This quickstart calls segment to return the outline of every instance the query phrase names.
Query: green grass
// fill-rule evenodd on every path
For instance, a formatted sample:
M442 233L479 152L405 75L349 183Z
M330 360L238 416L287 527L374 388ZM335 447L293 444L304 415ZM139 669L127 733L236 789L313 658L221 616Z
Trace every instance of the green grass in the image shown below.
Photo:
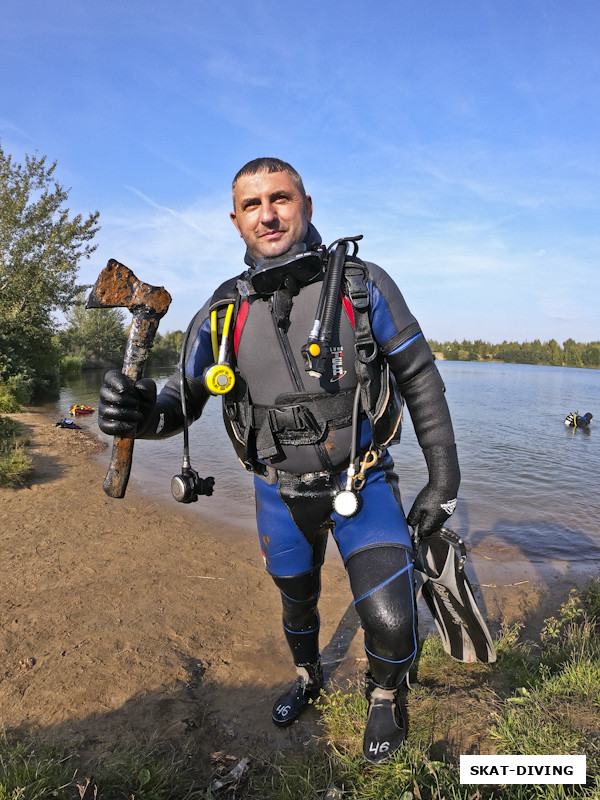
M195 769L194 759L165 751L159 742L130 742L97 762L79 759L76 746L71 743L68 756L63 749L8 739L0 739L0 800L36 800L43 798L69 800L209 800L213 798L244 798L251 800L456 800L557 800L572 798L600 799L600 657L599 617L600 579L589 581L581 592L573 592L555 616L546 620L538 642L522 642L518 625L503 629L497 641L498 660L494 665L460 664L444 655L439 638L431 635L421 643L419 658L411 676L412 688L408 695L409 741L391 761L375 767L367 764L362 757L362 737L367 708L362 686L356 684L324 694L316 703L321 715L321 736L306 753L253 755L249 768L239 784L212 791L209 780ZM543 785L469 786L459 784L458 755L467 752L490 754L586 754L589 784L579 787Z
M5 735L0 740L0 800L40 800L48 798L59 800L133 800L195 800L206 797L205 787L199 787L189 764L153 741L143 743L131 741L122 749L113 753L108 759L86 764L85 770L77 766L78 758L71 745L68 752L64 747L47 745L33 740L29 742L15 741Z
M0 417L0 486L16 487L24 483L33 469L33 461L24 451L29 442L20 436L21 430L19 425L8 417Z

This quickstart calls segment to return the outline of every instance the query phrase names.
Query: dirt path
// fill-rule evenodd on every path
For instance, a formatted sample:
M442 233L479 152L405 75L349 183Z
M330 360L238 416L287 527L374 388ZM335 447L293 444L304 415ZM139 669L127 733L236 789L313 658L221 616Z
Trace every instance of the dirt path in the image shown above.
M316 729L311 724L280 733L270 722L270 710L278 689L286 688L294 674L280 628L280 608L277 593L264 569L255 536L246 537L203 520L188 507L155 504L130 489L123 500L110 499L101 491L104 469L93 456L104 448L89 432L56 428L52 419L36 411L15 415L30 440L35 470L28 488L0 490L0 534L4 556L1 580L0 656L0 720L6 729L33 728L53 739L69 740L78 734L107 747L131 733L158 734L208 750L229 742L242 757L246 746L282 749L299 738L309 739ZM365 662L354 611L344 615L351 598L341 560L333 558L325 568L322 609L325 656L330 672L343 657L343 668L335 673L344 680L364 670Z
M277 691L288 686L293 671L280 628L279 598L263 566L256 539L201 518L188 507L158 504L130 489L123 500L108 499L101 488L105 468L93 456L104 448L89 432L55 428L54 420L35 410L15 416L30 439L35 470L28 488L0 490L0 534L3 556L0 631L0 721L6 729L34 729L44 736L65 741L81 736L96 749L109 748L131 734L158 734L207 758L210 751L225 746L240 758L259 748L278 750L310 740L317 732L315 717L281 732L270 723L270 710ZM324 567L321 615L326 672L339 686L363 673L366 663L346 577L336 552ZM484 589L489 614L497 628L500 618L517 619L539 604L540 592L533 581L524 579L520 590Z

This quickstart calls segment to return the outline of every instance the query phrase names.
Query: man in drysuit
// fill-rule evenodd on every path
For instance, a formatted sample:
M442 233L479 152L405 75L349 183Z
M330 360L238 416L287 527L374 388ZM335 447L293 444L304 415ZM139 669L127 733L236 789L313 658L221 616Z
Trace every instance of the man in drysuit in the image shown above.
M423 537L441 528L455 508L460 476L453 431L442 382L427 342L395 283L379 266L358 259L356 242L342 241L337 263L338 285L333 279L332 255L311 223L312 201L294 167L278 159L260 158L246 164L234 178L232 222L246 245L245 271L223 284L197 314L189 327L183 359L184 377L175 373L157 397L152 380L132 381L117 371L108 372L101 390L100 427L107 434L159 439L182 430L181 386L185 385L186 419L196 421L211 394L222 394L226 427L241 461L255 474L257 526L266 566L282 596L284 632L297 670L296 682L273 706L273 722L280 726L291 724L323 686L318 642L320 575L328 534L332 533L342 556L364 631L368 668L366 684L369 710L364 739L365 759L376 764L396 753L405 737L405 724L397 693L417 653L411 536L406 521ZM405 519L393 463L385 445L398 439L398 392L406 403L428 468L429 479ZM318 337L321 323L330 328L327 340Z

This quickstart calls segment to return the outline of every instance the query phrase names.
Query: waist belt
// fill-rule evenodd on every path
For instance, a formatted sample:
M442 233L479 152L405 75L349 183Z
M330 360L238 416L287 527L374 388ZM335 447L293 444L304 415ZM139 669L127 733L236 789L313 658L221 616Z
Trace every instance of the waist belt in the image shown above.
M355 389L351 389L334 394L321 393L317 394L290 394L277 396L274 406L264 406L253 404L253 426L256 432L256 444L257 454L260 459L271 458L279 454L282 445L312 445L324 440L330 429L346 427L352 423L352 408Z

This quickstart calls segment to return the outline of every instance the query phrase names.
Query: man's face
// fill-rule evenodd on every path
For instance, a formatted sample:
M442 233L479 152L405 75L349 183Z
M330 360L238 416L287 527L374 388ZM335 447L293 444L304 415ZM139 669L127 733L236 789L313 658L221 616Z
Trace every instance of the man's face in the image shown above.
M241 176L236 183L233 196L235 210L229 215L245 243L251 256L255 259L283 255L295 244L302 242L312 215L312 202L309 196L304 199L289 173L283 171L274 173L264 172Z

